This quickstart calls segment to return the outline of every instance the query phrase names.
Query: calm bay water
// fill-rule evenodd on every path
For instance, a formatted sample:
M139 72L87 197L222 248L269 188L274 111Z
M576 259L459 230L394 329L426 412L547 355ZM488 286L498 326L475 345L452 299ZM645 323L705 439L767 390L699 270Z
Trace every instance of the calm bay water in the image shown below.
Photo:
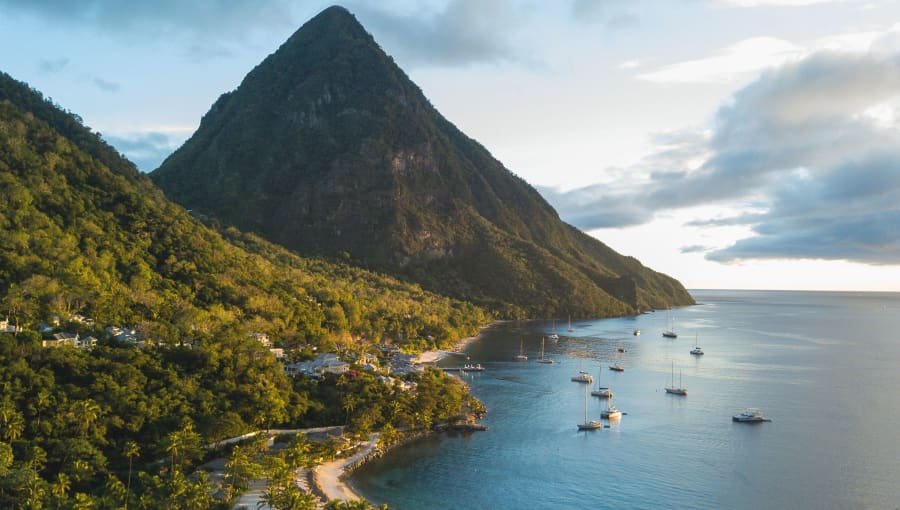
M900 294L733 291L692 291L699 305L671 311L679 337L673 341L662 337L667 313L657 312L637 317L574 322L574 332L557 323L558 343L546 342L546 353L557 361L551 365L512 361L522 338L531 360L538 358L541 336L555 331L550 322L508 323L490 329L469 349L470 357L487 367L484 373L463 376L490 411L484 421L491 431L467 435L436 436L401 447L356 472L351 482L365 497L402 509L486 508L499 509L588 507L595 508L900 508ZM578 432L575 425L583 419L583 385L568 380L581 367L596 376L615 393L614 403L627 414L603 431ZM734 424L730 417L748 407L760 407L773 423ZM689 393L685 398L664 393L673 364ZM597 418L606 401L588 396L588 417ZM689 354L696 335L706 354L698 358ZM615 360L627 369L619 374L606 369ZM634 327L642 329L642 336L632 336Z

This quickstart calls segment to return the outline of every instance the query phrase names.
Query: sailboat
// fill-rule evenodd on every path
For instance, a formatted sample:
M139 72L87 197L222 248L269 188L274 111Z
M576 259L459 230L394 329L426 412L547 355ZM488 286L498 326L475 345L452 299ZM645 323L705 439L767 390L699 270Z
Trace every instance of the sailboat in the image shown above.
M677 338L677 335L674 330L674 318L670 325L669 316L669 311L667 308L667 330L662 333L662 336L668 338Z
M666 393L685 396L687 395L687 388L683 388L681 379L682 375L680 370L679 379L679 386L675 388L674 381L674 360L672 366L672 379L671 386L667 386L665 389Z
M603 425L601 421L597 420L592 420L588 421L587 414L587 390L585 386L584 399L584 422L577 424L578 430L594 430L601 429Z
M573 332L574 330L573 325L572 327L571 315L569 315L568 320L568 330L569 332Z
M515 356L515 360L518 361L526 361L528 360L528 356L524 354L524 339L523 337L520 341L520 352L519 354Z
M614 395L608 387L600 386L600 377L602 369L598 373L598 386L596 390L591 391L591 396L596 396L602 398L610 398Z
M618 358L614 363L614 364L609 366L609 370L619 372L624 372L625 369L619 363Z
M601 418L603 419L614 420L620 418L622 415L622 413L616 406L612 404L612 397L607 402L607 408L601 411Z
M581 361L579 358L579 373L571 377L571 381L575 382L591 384L593 382L593 378L585 371L581 369Z
M553 332L548 337L552 340L550 341L556 342L559 340L559 336L556 332L555 319L553 319L552 324L552 330Z
M690 354L695 355L704 355L704 353L697 343L697 336L695 333L695 347L690 352Z
M541 350L541 354L540 359L537 360L538 363L546 364L550 364L554 363L554 362L553 358L547 357L549 358L545 358L544 353L544 348L545 340L542 336Z

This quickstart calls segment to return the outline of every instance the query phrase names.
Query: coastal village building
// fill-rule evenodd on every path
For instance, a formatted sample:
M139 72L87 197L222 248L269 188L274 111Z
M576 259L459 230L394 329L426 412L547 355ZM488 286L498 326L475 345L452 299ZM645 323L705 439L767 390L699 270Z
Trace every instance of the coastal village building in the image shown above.
M327 373L338 375L345 373L349 371L350 365L346 362L342 361L333 353L319 354L313 361L298 362L285 365L285 372L291 376L302 376L316 378L322 377Z
M265 333L253 332L255 333L248 333L247 336L255 339L261 343L264 347L271 348L272 344L270 337Z
M126 343L134 345L140 348L144 348L147 344L145 340L140 338L136 330L132 329L125 329L115 326L107 326L105 330L107 337L122 343Z
M78 334L67 333L66 332L53 334L51 339L43 340L41 345L46 348L57 348L67 346L85 350L88 350L97 345L97 339L91 336L80 338Z
M17 334L22 331L22 327L17 327L13 324L10 324L8 318L0 321L0 333L8 333Z

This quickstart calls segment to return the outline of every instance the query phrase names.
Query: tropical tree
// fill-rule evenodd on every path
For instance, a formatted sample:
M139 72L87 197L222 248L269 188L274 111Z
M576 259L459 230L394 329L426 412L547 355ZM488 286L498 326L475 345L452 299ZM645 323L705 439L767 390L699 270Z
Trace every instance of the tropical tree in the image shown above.
M124 454L129 460L129 467L128 476L124 501L124 509L127 510L129 501L132 477L133 459L134 457L139 455L139 446L134 440L130 440L125 443Z

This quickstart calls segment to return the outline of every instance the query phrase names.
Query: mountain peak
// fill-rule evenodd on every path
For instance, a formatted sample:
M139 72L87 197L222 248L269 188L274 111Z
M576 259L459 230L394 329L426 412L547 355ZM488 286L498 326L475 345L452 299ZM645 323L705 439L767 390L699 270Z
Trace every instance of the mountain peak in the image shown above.
M369 42L375 45L374 40L351 12L342 6L335 5L325 9L301 26L285 43L282 48L299 45L305 48L333 44L339 41L350 41L354 40Z
M425 96L345 8L330 7L302 26L277 50L251 71L236 90L222 96L207 113L196 133L150 176L171 199L304 254L348 257L363 265L419 282L426 288L504 310L517 309L533 316L589 316L620 315L653 306L692 302L679 282L653 272L563 222L535 189L509 171L482 146L469 138L433 108Z

